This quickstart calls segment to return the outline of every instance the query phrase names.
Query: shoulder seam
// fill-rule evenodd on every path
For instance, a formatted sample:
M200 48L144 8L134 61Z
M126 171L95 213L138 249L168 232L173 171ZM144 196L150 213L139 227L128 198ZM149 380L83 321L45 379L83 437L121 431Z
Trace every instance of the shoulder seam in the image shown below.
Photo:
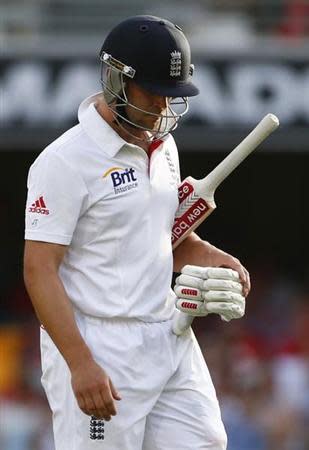
M54 151L57 153L61 148L65 148L69 143L74 142L74 140L78 138L83 132L84 134L84 130L80 126L80 130L73 136L68 137L64 142L57 144L55 140L51 145L50 143L50 148L54 147ZM76 125L77 126L81 124Z

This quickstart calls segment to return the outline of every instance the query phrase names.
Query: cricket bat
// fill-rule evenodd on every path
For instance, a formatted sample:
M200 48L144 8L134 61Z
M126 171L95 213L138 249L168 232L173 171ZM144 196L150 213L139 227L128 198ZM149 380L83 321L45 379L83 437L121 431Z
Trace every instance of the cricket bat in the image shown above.
M279 119L273 114L267 114L241 143L212 171L205 178L198 180L189 176L181 183L178 189L179 205L178 209L176 213L172 233L172 244L174 249L193 231L207 218L216 207L214 196L215 190L228 175L252 152L279 126ZM194 317L176 310L173 325L173 332L178 335L182 334L191 324Z

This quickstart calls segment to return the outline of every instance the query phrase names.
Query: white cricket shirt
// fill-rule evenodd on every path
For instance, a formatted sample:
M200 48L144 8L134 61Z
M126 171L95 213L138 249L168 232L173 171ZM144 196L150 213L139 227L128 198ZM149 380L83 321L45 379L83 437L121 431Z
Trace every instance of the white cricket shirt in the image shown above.
M29 171L25 239L68 245L67 251L59 272L67 293L76 308L87 314L99 317L114 317L137 318L147 322L167 320L172 316L174 308L174 297L170 289L173 260L171 242L171 233L175 212L178 206L177 186L180 180L177 148L171 135L166 136L149 158L144 150L123 140L101 117L95 108L96 96L92 96L82 103L78 112L79 124L69 130L45 149L34 162Z

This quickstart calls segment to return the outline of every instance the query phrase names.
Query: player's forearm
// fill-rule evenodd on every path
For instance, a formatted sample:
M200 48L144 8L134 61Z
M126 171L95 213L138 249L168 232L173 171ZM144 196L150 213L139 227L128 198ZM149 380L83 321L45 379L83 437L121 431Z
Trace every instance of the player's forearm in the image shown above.
M204 266L213 266L215 260L219 253L225 256L225 253L208 242L201 239L199 237L196 233L192 232L173 252L174 258L174 272L180 272L183 266L187 264L193 265Z
M91 353L80 333L77 326L71 304L60 279L57 272L50 268L41 268L43 267L29 268L25 267L24 274L25 284L38 318L62 354L67 363L70 368L77 366L80 362L92 358Z

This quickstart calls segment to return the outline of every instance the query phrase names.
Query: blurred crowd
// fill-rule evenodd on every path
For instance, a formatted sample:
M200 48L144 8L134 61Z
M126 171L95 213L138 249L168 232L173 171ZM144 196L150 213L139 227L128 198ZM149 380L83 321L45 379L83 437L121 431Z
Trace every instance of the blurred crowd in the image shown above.
M228 450L309 450L309 293L302 282L279 274L270 266L253 270L252 275L254 288L247 302L247 312L245 318L226 323L214 316L195 320L194 327L216 387L229 440ZM40 383L39 326L34 316L30 302L22 284L6 294L0 329L1 364L0 369L0 449L5 450L54 450L52 436L50 413Z
M246 13L250 18L254 20L256 31L284 37L298 38L309 35L309 0L237 0L232 2L228 0L217 0L211 2L212 8L223 13L227 11L236 11Z
M19 0L2 0L0 7L0 15L3 19L0 23L0 34L6 41L8 46L11 37L24 39L24 46L27 39L38 39L46 35L48 41L54 37L73 36L75 40L84 36L89 40L92 35L96 34L100 36L120 20L131 15L142 14L151 14L166 17L178 23L193 35L198 31L199 37L206 37L211 40L211 35L215 34L218 39L224 39L224 34L229 35L232 40L241 35L246 40L255 35L264 37L268 36L298 40L307 39L309 35L309 5L307 0L194 0L189 3L184 0L171 0L167 2L160 0L154 3L149 0L132 0L125 2L118 0L89 0L85 2L81 0L75 0L73 9L71 0L28 0L26 10L23 9L23 2Z
M254 288L248 299L246 315L244 319L225 324L213 318L213 330L210 322L199 323L197 334L207 362L215 382L222 409L224 421L229 437L228 450L309 450L309 292L303 284L279 275L268 267L253 273L253 282Z

